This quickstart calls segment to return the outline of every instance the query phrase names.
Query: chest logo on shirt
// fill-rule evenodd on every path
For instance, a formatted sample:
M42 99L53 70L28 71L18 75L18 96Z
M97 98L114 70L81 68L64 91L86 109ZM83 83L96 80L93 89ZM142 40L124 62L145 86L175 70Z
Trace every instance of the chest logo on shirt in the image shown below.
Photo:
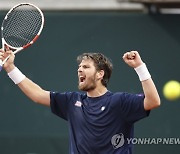
M82 106L82 103L80 101L76 101L75 106L80 107Z

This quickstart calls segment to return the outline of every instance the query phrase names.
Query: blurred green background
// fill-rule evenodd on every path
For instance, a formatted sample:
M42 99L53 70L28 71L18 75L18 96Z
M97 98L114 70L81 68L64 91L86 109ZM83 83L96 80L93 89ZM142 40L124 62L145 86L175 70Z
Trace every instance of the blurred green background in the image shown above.
M180 15L151 15L139 13L124 13L116 11L102 12L68 12L45 11L45 26L39 39L34 45L18 54L17 53L15 62L18 68L28 77L45 89L64 92L65 91L77 91L77 70L76 57L83 52L101 52L111 59L114 65L113 73L108 87L110 91L126 91L132 93L138 93L142 92L141 85L137 76L133 69L127 66L122 59L124 52L132 50L138 50L142 58L147 65L161 97L162 106L152 111L149 117L136 123L135 128L135 137L146 138L167 138L171 137L180 138L180 99L171 102L165 99L162 93L162 89L165 83L170 80L180 80ZM0 75L0 154L68 154L68 130L67 123L63 120L52 114L49 108L35 103L28 99L8 77L4 70ZM161 154L172 154L180 154L180 145L165 145L160 144L156 145L135 145L134 154ZM6 12L0 12L0 20L2 21Z

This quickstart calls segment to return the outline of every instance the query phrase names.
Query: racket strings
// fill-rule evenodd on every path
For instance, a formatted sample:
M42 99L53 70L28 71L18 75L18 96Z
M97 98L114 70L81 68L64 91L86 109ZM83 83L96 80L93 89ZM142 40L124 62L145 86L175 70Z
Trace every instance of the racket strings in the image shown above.
M38 33L41 28L42 22L42 16L40 12L35 8L33 6L27 5L21 5L21 6L14 8L8 15L6 19L5 21L4 19L3 26L2 24L3 29L2 33L3 37L7 43L8 44L11 46L16 47L21 47L31 42Z

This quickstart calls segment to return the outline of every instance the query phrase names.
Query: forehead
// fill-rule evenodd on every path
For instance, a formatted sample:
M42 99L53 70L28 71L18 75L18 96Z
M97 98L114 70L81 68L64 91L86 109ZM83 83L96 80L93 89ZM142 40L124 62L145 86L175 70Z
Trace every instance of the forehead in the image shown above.
M94 61L93 60L88 58L89 59L86 58L82 60L79 65L93 65L94 67Z

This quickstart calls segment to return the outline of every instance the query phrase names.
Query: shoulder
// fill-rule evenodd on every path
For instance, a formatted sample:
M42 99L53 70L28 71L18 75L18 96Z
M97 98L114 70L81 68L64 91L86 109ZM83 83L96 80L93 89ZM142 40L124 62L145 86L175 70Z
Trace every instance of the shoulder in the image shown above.
M117 105L121 105L119 106L126 105L139 102L143 102L144 98L144 95L142 94L134 94L126 92L117 92L109 94L111 95L110 98L111 104L116 106Z
M50 94L51 100L53 98L60 99L64 97L66 97L68 99L76 98L80 98L85 97L85 94L78 92L59 92L51 91Z
M118 99L118 100L122 99L126 97L127 94L128 96L128 93L124 92L114 92L116 93L110 92L110 97L111 95L112 99Z
M126 92L117 92L112 95L115 99L121 99L123 101L124 100L138 98L144 98L144 94L134 94Z

